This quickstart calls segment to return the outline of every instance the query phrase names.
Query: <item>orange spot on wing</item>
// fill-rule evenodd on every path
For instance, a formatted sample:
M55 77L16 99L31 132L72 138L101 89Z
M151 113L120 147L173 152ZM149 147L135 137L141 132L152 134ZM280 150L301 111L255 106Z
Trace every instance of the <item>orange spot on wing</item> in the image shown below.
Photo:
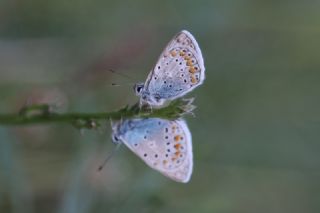
M191 76L191 81L192 83L196 83L197 81L195 77L193 76Z
M175 149L180 149L181 145L180 143L176 144L174 146Z
M175 137L174 135L174 139L176 142L180 140L181 138L181 136L180 135L176 135Z
M163 163L164 165L168 163L167 160L163 160Z
M173 161L174 161L177 159L175 158L170 159Z
M180 56L184 56L186 54L182 51L180 51Z
M177 55L177 52L173 50L171 51L170 52L171 56L174 57Z
M191 60L187 60L187 64L186 62L187 66L192 66L193 65Z
M189 59L190 61L190 57L189 56L185 56L184 59L188 61Z
M180 154L180 152L178 151L174 153L176 157L177 155L177 158Z
M196 70L192 65L189 70L190 73L195 73L196 71Z

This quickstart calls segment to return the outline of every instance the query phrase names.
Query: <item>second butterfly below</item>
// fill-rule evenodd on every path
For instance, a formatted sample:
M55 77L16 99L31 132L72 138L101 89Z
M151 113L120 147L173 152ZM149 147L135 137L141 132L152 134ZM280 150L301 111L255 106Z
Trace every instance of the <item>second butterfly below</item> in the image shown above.
M158 118L147 118L143 119L130 119L117 122L112 125L113 135L113 141L116 143L123 143L145 162L148 165L152 168L160 172L164 175L178 182L188 182L191 176L193 167L193 162L192 141L191 134L185 122L181 119L172 121Z

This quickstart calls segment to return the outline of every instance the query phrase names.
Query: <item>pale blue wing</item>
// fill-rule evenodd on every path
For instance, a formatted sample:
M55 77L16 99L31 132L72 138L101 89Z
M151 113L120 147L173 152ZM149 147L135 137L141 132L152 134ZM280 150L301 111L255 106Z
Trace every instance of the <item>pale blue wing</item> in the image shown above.
M121 125L119 129L119 136L122 141L137 155L147 164L152 168L173 179L180 182L188 182L191 176L193 163L191 134L185 122L181 120L173 121L155 118L151 118L147 119L137 119L125 120Z

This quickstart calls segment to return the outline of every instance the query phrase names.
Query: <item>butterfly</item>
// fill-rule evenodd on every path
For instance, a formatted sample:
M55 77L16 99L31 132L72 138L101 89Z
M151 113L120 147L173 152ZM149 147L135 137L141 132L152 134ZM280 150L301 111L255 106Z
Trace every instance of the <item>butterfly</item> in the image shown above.
M155 66L146 79L145 83L139 83L134 86L135 94L140 97L140 103L146 103L152 106L159 106L163 105L165 101L172 100L182 96L196 88L198 86L202 84L205 78L205 70L204 63L201 51L197 42L191 33L185 30L180 32L170 41L161 54Z
M128 119L112 124L112 129L113 131L112 138L115 143L123 143L138 156L148 165L152 168L158 171L164 175L176 181L185 183L189 181L192 173L193 165L192 139L191 134L185 121L180 119L174 121L157 118L145 118L141 119Z

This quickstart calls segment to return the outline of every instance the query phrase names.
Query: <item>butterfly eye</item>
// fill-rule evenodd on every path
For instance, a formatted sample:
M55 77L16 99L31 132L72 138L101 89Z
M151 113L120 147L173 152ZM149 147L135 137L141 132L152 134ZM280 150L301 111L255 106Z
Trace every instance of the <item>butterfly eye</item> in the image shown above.
M143 87L141 86L139 87L137 87L137 92L140 93L141 93Z
M112 139L114 143L118 143L120 140L116 135L112 135Z
M135 93L137 94L141 94L142 90L143 90L144 86L143 84L136 84L134 87Z

